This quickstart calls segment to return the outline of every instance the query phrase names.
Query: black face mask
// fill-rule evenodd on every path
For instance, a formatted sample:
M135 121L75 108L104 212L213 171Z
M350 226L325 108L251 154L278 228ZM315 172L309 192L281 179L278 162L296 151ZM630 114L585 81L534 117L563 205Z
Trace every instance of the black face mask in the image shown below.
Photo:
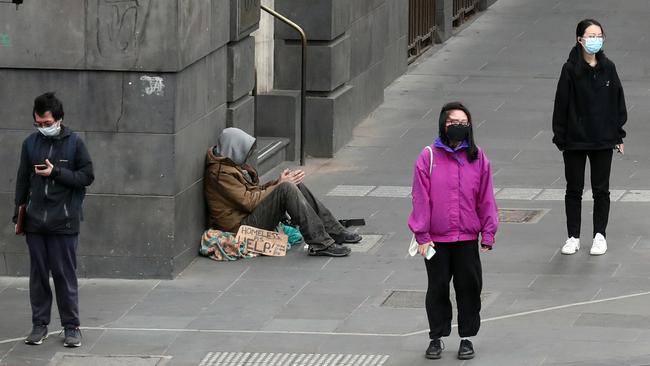
M447 127L447 137L449 141L453 141L460 142L468 139L470 130L469 126L467 125L454 124Z

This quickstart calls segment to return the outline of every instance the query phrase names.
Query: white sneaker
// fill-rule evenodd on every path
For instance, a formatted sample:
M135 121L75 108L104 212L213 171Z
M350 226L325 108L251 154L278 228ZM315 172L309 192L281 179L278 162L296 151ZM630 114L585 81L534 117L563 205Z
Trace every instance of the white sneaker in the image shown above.
M570 237L570 238L566 240L565 245L562 247L561 252L562 254L569 255L575 254L579 249L580 247L580 242L579 238Z
M594 237L592 246L590 252L591 255L602 255L606 253L607 249L607 243L605 238L602 234L598 233Z

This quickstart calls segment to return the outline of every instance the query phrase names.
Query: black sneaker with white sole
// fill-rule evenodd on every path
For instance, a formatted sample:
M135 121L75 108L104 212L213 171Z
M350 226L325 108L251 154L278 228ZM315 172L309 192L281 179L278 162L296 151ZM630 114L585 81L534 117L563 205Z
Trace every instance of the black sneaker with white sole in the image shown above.
M64 347L81 347L81 339L82 337L80 329L77 327L66 327L64 330L64 344L63 342Z
M30 334L25 338L25 343L31 345L38 345L42 344L44 339L48 338L48 329L47 325L34 325Z

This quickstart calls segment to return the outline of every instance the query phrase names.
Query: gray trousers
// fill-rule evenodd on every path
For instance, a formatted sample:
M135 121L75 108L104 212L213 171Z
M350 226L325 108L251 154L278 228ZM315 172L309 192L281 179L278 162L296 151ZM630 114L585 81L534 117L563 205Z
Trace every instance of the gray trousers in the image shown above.
M32 312L32 325L49 325L51 309L53 299L49 279L51 272L54 283L57 303L62 327L79 327L78 285L76 273L76 252L78 240L78 234L70 235L27 233L26 238L30 256L30 276L29 281L30 289L29 293Z
M335 243L330 234L336 235L344 232L344 227L336 220L332 214L312 193L304 184L295 185L287 182L282 182L246 217L242 220L241 224L273 231L288 212L293 222L297 223L306 243L316 250L324 249Z

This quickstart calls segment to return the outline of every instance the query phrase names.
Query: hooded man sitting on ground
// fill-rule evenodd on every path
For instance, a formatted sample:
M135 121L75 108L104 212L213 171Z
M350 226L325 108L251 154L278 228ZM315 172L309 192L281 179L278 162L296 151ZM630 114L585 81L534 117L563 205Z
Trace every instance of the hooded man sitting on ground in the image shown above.
M208 205L211 227L230 232L237 232L241 224L268 230L274 230L287 213L293 222L297 224L309 248L308 255L340 257L350 255L350 249L344 243L357 243L362 239L360 235L349 232L336 220L332 214L309 190L302 182L304 178L304 172L300 170L284 170L278 179L261 185L256 170L246 162L253 154L256 139L238 128L226 128L219 137L217 145L209 149L207 153L204 187L205 196Z

